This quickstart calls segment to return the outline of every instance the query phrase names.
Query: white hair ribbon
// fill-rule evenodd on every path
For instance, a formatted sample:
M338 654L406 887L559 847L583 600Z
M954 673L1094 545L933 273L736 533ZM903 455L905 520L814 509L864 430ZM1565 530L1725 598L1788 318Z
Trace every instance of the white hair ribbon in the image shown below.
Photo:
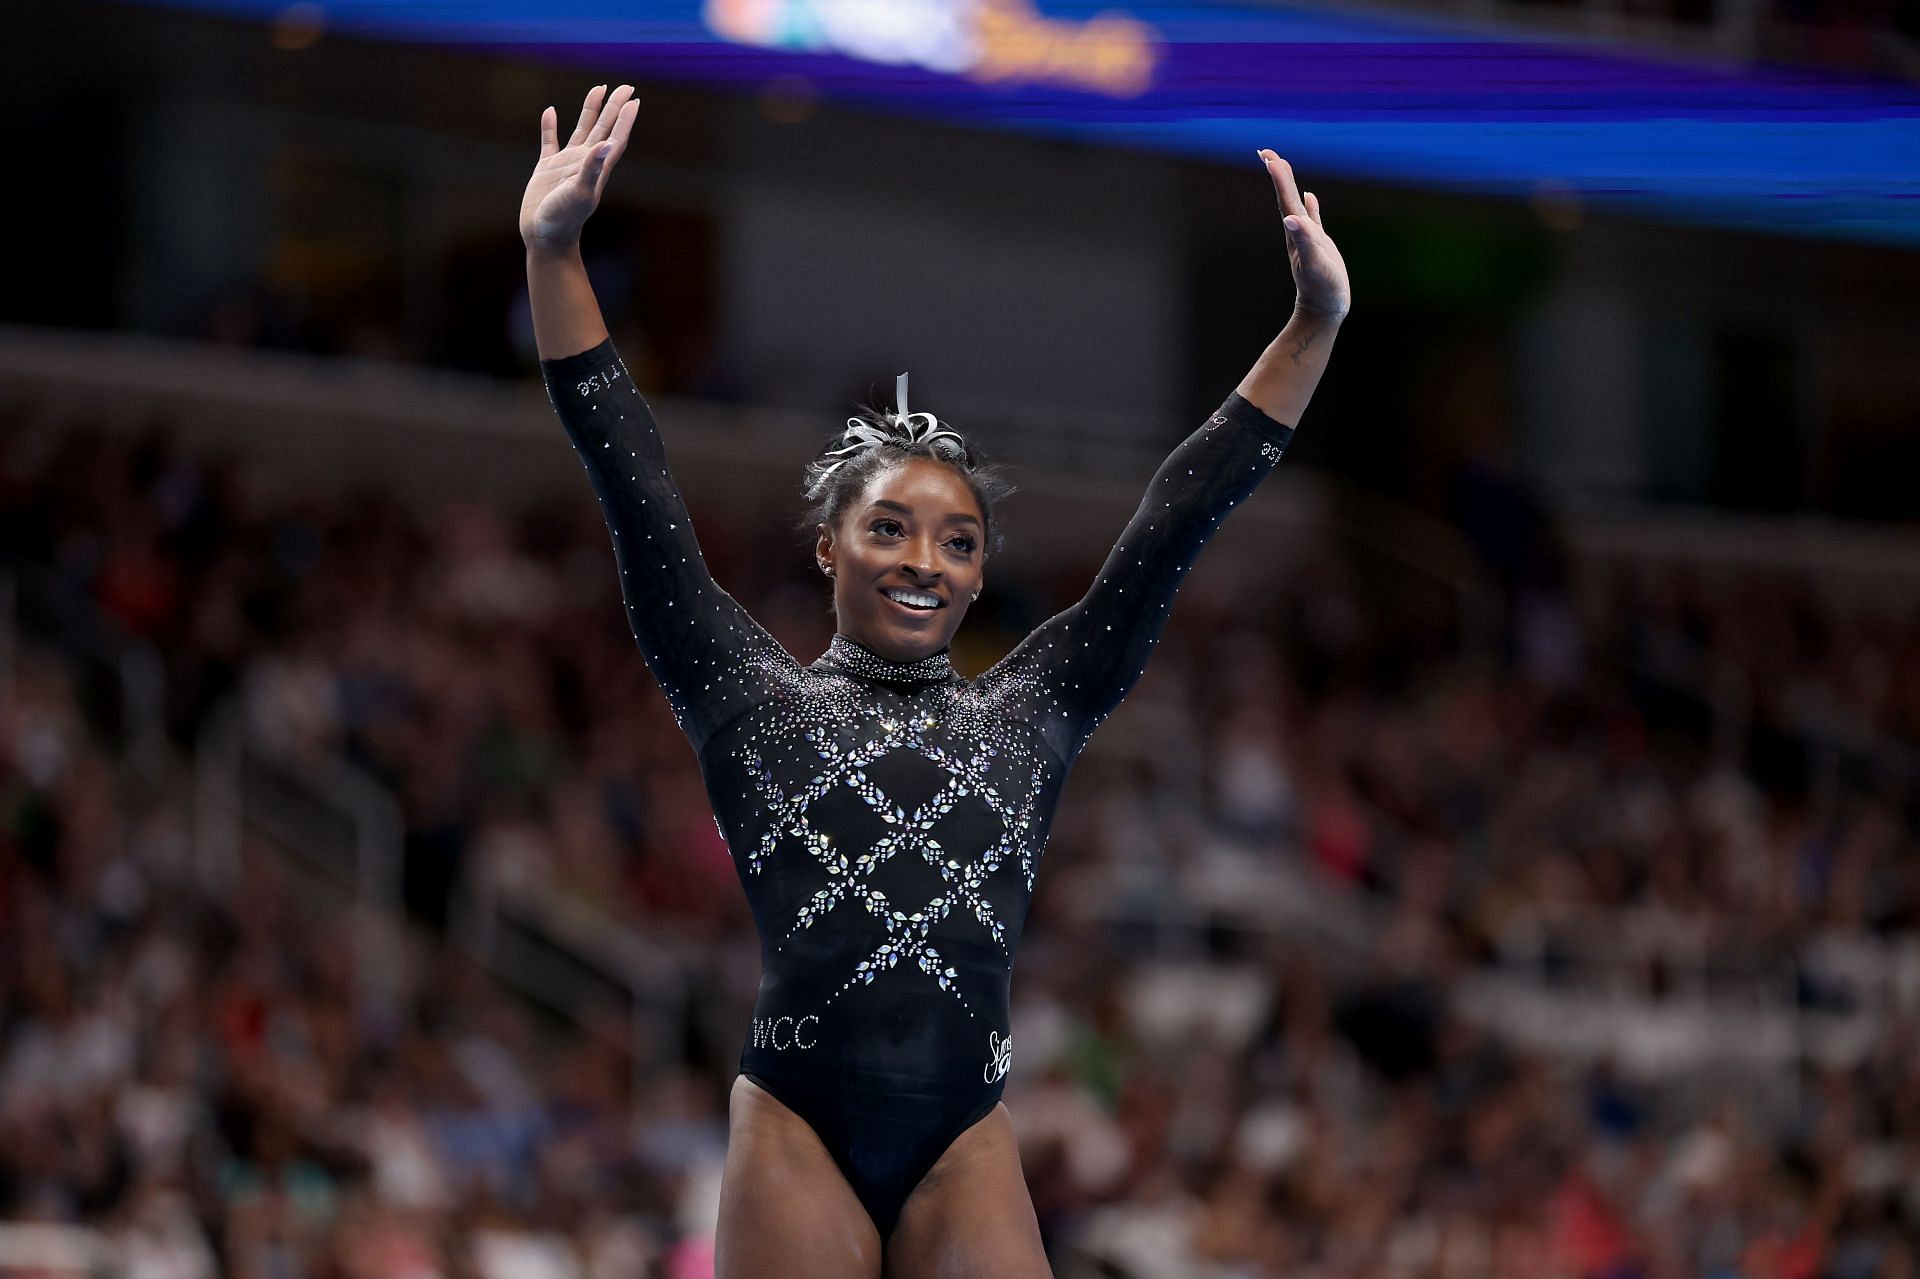
M819 467L818 478L823 479L844 463L873 448L888 442L933 445L934 454L963 462L967 456L966 444L959 434L940 425L932 413L909 413L908 408L908 373L902 372L896 378L896 410L886 415L891 430L884 430L859 417L850 417L840 445L825 451L823 456L836 459ZM951 442L948 448L937 447L941 442Z

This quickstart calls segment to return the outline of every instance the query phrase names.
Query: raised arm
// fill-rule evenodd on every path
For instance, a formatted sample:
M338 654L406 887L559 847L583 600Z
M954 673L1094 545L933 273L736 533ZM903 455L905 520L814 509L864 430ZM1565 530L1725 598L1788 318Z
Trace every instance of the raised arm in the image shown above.
M540 120L540 155L523 197L518 224L527 250L528 283L537 350L543 361L584 353L609 337L580 254L579 241L583 225L596 207L614 166L626 146L638 109L631 85L622 85L609 96L602 84L589 91L577 123L564 148L559 144L556 109L547 106Z
M670 472L654 416L613 348L579 252L579 234L625 144L637 110L628 85L608 96L601 85L589 93L578 123L565 147L560 146L552 106L541 117L541 155L523 201L520 220L538 350L548 395L588 473L612 537L622 593L632 632L683 730L699 751L713 732L772 691L796 667L791 657L709 576L684 503Z
M1224 518L1258 486L1280 460L1327 364L1334 338L1350 304L1345 266L1321 224L1319 202L1310 192L1302 200L1285 160L1262 151L1284 218L1296 296L1293 316L1218 411L1173 451L1154 476L1139 506L1083 598L1033 631L1005 660L981 677L981 684L1028 703L1027 712L1062 758L1070 760L1136 682L1160 636L1180 582Z
M1237 393L1277 420L1298 424L1326 367L1335 336L1350 307L1350 288L1344 261L1322 224L1320 203L1314 193L1300 194L1289 163L1268 149L1257 152L1272 181L1283 220L1296 297L1292 318L1236 388Z

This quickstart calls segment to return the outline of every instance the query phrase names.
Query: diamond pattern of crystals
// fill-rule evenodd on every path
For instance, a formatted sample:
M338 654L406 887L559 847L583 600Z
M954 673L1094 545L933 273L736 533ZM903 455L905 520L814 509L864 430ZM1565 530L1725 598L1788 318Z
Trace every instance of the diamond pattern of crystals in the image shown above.
M808 928L849 899L857 902L882 923L888 938L859 964L840 989L871 982L904 959L916 959L920 970L965 1004L954 984L955 970L945 964L929 939L930 930L957 906L964 906L1006 953L1006 929L982 891L986 879L1011 859L1016 860L1030 893L1034 882L1034 857L1028 839L1042 779L1035 772L1023 794L1009 802L990 783L986 775L1000 749L988 742L963 755L927 739L936 719L924 715L879 719L880 736L846 749L821 728L809 727L802 736L824 763L820 771L791 793L783 791L758 753L749 753L744 762L771 818L758 844L748 855L749 873L759 873L783 836L792 836L825 870L829 882L801 907L786 937ZM870 848L851 859L810 822L809 808L843 784L856 792L888 829ZM938 790L909 813L890 798L865 769L894 750L912 750L939 767L947 777ZM1001 823L1001 838L971 859L966 861L942 847L930 832L958 801L972 795L985 803ZM911 911L888 901L870 878L894 857L915 855L936 871L948 888Z

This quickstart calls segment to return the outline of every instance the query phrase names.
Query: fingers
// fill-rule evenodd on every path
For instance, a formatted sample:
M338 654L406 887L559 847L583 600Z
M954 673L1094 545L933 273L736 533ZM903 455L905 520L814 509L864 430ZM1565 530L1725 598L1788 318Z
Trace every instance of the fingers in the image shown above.
M555 154L558 150L557 129L557 113L551 105L543 111L540 122L540 147L539 158L543 160Z
M1326 235L1311 211L1310 211L1287 215L1283 221L1286 237L1293 249L1304 259L1314 256L1319 250L1320 243Z
M579 119L567 143L569 147L576 146L585 141L587 135L598 115L607 86L600 85L588 90Z
M1323 227L1320 204L1315 194L1309 191L1304 194L1304 200L1307 210L1315 225Z
M633 96L634 90L632 85L622 85L606 98L595 122L584 140L590 145L607 139L619 114Z
M634 120L638 113L638 101L630 101L622 107L616 117L610 137L594 146L582 171L580 180L585 188L591 192L596 203L605 186L607 176L625 150Z
M1301 197L1289 163L1270 150L1261 150L1259 153L1274 183L1278 203L1283 214L1305 215L1307 211Z
M602 142L592 148L576 179L582 188L591 193L597 198L614 144L610 142Z
M616 154L623 152L638 113L639 103L636 98L624 104L616 118L610 139L616 144Z
M634 89L632 85L621 85L608 95L606 85L599 85L589 90L584 101L580 116L566 146L592 145L607 140L614 128L624 119L627 130L631 128L632 115L625 109L632 104L637 114L637 103L633 101Z

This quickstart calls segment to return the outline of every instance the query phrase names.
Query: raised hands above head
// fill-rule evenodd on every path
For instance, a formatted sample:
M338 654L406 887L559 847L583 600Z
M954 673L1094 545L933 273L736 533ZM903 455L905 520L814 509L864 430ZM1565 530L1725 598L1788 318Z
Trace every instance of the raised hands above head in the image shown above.
M556 108L547 107L541 117L539 158L523 196L519 221L520 232L528 248L560 248L577 242L585 222L597 206L608 176L624 150L639 108L632 85L621 85L608 95L605 84L589 90L575 126L564 147L559 143Z
M1283 216L1290 263L1297 296L1296 308L1313 314L1344 316L1350 306L1350 289L1344 261L1324 227L1319 200L1313 192L1301 194L1289 163L1271 150L1257 152L1274 185L1277 201Z

